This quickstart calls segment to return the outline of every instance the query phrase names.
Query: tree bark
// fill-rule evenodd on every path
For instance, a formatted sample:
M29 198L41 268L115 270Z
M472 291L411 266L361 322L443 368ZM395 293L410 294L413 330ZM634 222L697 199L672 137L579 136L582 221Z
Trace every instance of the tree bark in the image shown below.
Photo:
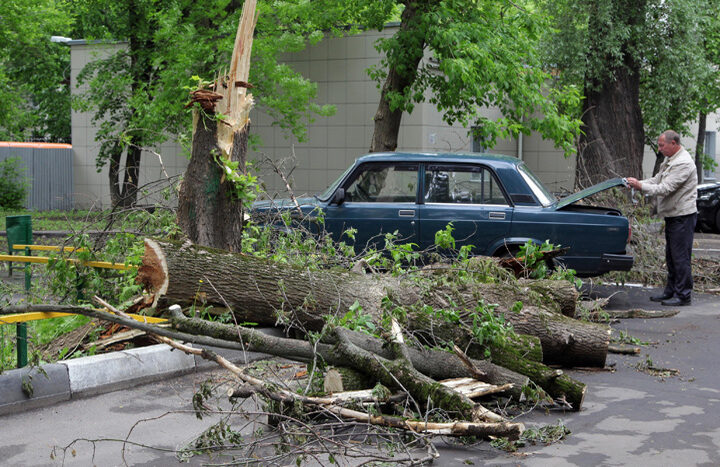
M697 143L696 142L695 156L698 180L698 183L703 183L703 177L704 173L703 171L704 149L707 115L704 111L699 112L698 124Z
M608 71L602 76L586 80L582 113L583 127L579 142L576 171L576 187L584 188L611 178L632 176L642 179L642 165L644 149L644 126L639 102L640 64L635 59L633 39L632 35L618 46L623 61ZM638 23L644 21L646 0L628 0L617 7L618 24L632 27ZM590 17L588 38L605 38L606 28L613 26L605 23L601 16L591 13ZM587 58L591 61L609 60L599 46L591 43Z
M368 276L345 271L310 271L288 267L250 256L212 250L188 243L182 245L146 239L146 252L138 276L139 282L156 294L156 303L202 303L230 307L239 321L276 325L294 326L306 330L320 330L325 324L325 315L343 316L356 301L364 311L378 321L382 313L384 299L399 305L427 304L437 309L457 307L467 319L472 322L472 312L487 295L482 291L492 287L487 284L461 291L448 287L438 286L426 291L412 281L381 275ZM495 309L519 332L541 338L545 363L583 366L604 366L610 332L607 326L579 321L530 305L517 312L499 308Z
M195 110L193 122L193 139L191 159L180 190L178 210L178 224L189 239L198 244L231 251L240 251L243 221L243 206L231 176L233 172L246 175L245 166L249 125L249 113L253 104L252 95L246 95L246 84L249 74L250 58L255 20L256 0L249 0L244 3L242 17L239 24L229 74L215 79L214 91L200 90L193 93L193 102L201 103L202 111ZM229 168L236 163L237 169Z
M404 95L408 93L416 79L418 66L423 56L425 40L421 33L422 27L419 23L422 11L429 2L407 2L402 14L400 27L394 38L403 44L402 54L387 57L388 67L387 76L381 92L381 96L374 119L374 131L369 152L396 151L399 131L404 107L392 106L389 96L394 93Z
M644 131L642 117L639 106L639 70L628 63L628 68L622 67L615 71L615 80L602 83L598 89L586 88L583 109L583 132L580 138L576 172L576 186L581 189L611 178L633 176L642 179L642 164L644 149Z

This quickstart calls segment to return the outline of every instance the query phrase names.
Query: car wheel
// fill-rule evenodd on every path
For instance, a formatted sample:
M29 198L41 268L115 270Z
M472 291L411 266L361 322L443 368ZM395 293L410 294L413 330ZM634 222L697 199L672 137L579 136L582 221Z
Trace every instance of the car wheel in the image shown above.
M520 250L519 246L515 245L510 245L501 249L496 255L497 256L501 258L508 258L517 257L520 251Z

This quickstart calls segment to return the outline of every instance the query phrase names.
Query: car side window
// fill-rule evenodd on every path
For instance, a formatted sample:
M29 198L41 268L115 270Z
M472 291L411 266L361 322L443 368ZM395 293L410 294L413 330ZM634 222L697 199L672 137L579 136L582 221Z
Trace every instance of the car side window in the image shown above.
M414 164L363 164L350 182L345 191L346 201L357 202L368 202L415 203L418 177L418 166Z
M447 203L476 204L509 205L493 173L488 168L477 166L454 166L450 165L442 166L428 166L425 176L425 183L424 198L426 203Z

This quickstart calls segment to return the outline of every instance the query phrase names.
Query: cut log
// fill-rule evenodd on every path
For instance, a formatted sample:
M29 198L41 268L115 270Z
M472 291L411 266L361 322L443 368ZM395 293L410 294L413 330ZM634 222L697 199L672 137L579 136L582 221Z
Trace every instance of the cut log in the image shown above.
M471 311L489 296L493 284L484 284L462 290L439 286L427 291L412 281L384 275L363 275L347 271L327 270L312 271L280 265L251 256L213 250L189 243L180 244L147 239L145 256L138 274L138 281L154 292L159 303L203 303L230 307L239 321L255 322L270 325L296 325L306 330L320 330L325 324L324 315L343 315L357 301L363 311L377 319L381 316L383 300L387 297L399 305L426 304L439 309L454 306ZM604 366L609 342L610 328L604 325L582 322L533 306L523 306L520 311L496 308L518 332L540 337L545 362L574 366ZM498 283L497 288L508 296L510 286Z

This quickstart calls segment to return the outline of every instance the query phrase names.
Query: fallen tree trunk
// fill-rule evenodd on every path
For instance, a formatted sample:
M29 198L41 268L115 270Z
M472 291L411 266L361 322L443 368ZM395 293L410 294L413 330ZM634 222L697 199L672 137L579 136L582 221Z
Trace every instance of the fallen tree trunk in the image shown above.
M248 350L266 353L307 362L313 360L316 351L327 363L334 365L344 365L348 363L342 358L338 358L332 351L335 342L328 337L325 343L319 343L315 349L308 341L268 336L250 328L239 327L187 317L178 312L173 312L171 318L172 323L178 330L195 335L210 336L224 341L244 343ZM445 379L474 376L461 359L452 353L425 349L407 348L412 366L421 373L434 379ZM511 383L517 392L528 383L528 378L483 359L470 360L476 368L484 373L484 381L497 385ZM346 332L347 339L361 349L386 359L392 358L391 352L380 339L357 332Z
M426 421L416 421L405 418L370 414L334 405L338 401L332 398L321 398L304 396L293 392L282 389L269 390L264 381L246 374L230 362L211 351L203 349L196 349L179 344L169 339L161 338L162 342L188 353L201 356L206 359L215 361L228 370L238 379L250 385L250 391L242 391L243 395L253 392L258 392L271 399L281 403L292 404L296 402L303 404L322 406L326 410L338 416L371 424L387 426L422 433L452 436L475 436L484 438L495 437L506 437L512 440L518 439L524 430L524 425L520 423L514 423L502 420L497 422L473 422L459 421L448 423L430 423Z
M472 365L485 374L483 380L492 384L512 383L514 388L509 392L515 396L519 395L518 391L528 383L527 376L555 400L564 401L575 410L580 410L586 393L586 385L567 376L562 371L550 368L538 362L523 358L516 354L503 354L495 364L483 359L481 355L472 352L477 359L471 360ZM173 323L178 329L191 334L198 334L228 341L243 342L252 350L308 361L312 358L312 345L303 341L292 340L292 353L287 339L269 338L256 331L187 317L175 311L171 318ZM408 354L413 367L421 373L434 379L445 379L469 376L475 377L459 357L450 353L425 349L407 348ZM348 339L359 348L386 359L392 357L391 352L382 340L357 332L347 332ZM333 353L331 346L336 343L331 340L326 344L321 343L317 347L318 354L331 364L343 365L347 362Z
M325 315L344 315L356 301L364 311L378 320L382 313L383 300L387 297L399 305L425 304L438 308L457 306L472 311L491 289L490 284L462 289L440 286L425 290L412 281L384 275L364 275L346 271L328 270L311 271L280 265L251 256L208 249L190 243L180 244L146 239L146 251L138 276L139 282L156 295L156 305L203 303L230 307L239 321L273 325L295 326L305 330L319 330L325 325ZM604 366L611 332L607 326L582 322L533 306L525 306L517 312L498 307L497 311L520 332L541 338L544 362L575 366ZM509 295L509 286L500 284L499 289Z

